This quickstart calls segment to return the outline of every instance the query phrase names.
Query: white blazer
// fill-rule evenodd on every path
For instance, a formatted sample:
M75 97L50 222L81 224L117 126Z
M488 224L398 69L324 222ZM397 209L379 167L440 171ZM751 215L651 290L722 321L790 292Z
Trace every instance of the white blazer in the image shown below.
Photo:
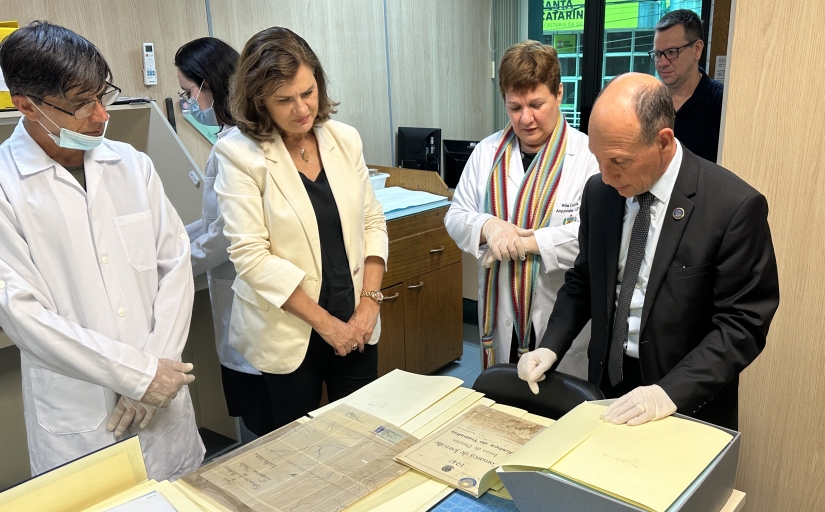
M541 258L541 269L533 298L532 320L538 344L542 339L560 287L564 282L564 272L573 266L578 250L579 210L583 188L588 178L599 172L595 157L589 152L587 136L569 126L565 158L549 227L536 230L535 235ZM484 203L493 162L501 132L497 132L481 141L470 156L455 192L451 206L445 218L445 224L450 235L461 249L479 259L479 321L482 322L482 293L485 269L480 263L480 259L488 247L480 242L482 225L492 216L484 212ZM496 351L496 363L509 362L514 316L509 290L510 275L508 266L502 265L499 274L499 293L497 313L497 324L494 329L494 347ZM588 361L586 352L590 337L590 324L588 323L562 360L557 370L586 379ZM507 199L510 212L514 212L517 192L525 175L517 138L516 147L512 154L508 176Z
M220 211L214 186L218 170L218 165L213 148L206 163L205 170L202 206L202 218L185 226L191 241L191 256L193 275L197 276L206 273L208 284L216 343L216 349L221 365L239 372L260 375L259 371L252 366L243 356L230 346L228 341L234 292L232 288L236 273L228 252L229 242L223 234L224 224ZM238 131L235 127L218 133L219 139L229 133Z
M21 352L24 411L32 470L35 475L117 441L113 433L106 431L106 421L120 395L140 400L156 372L158 357L179 360L189 331L193 290L188 237L148 157L126 144L105 139L99 147L85 152L86 191L29 136L21 120L11 137L0 146L0 324ZM148 427L138 431L150 479L176 478L200 465L204 453L187 387L183 387L169 407L159 409Z
M219 169L215 187L225 224L225 234L230 242L229 253L238 275L233 285L237 300L233 304L229 343L256 368L266 373L281 374L293 372L304 359L311 331L310 325L282 309L283 304L299 286L315 302L319 299L322 274L320 241L315 213L298 172L280 136L275 133L270 141L260 142L238 132L228 134L216 143L215 148ZM344 240L354 287L355 304L359 304L366 256L377 256L387 260L388 242L385 217L370 183L358 132L350 126L334 121L328 121L315 130L322 162L340 215ZM369 343L376 344L380 335L380 318Z

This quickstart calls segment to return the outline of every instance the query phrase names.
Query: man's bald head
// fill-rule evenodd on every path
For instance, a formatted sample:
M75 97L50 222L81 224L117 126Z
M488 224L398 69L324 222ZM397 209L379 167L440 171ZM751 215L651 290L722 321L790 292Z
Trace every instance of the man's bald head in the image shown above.
M646 145L652 145L660 131L665 128L674 129L675 115L672 99L669 89L660 81L651 75L639 73L626 73L611 80L598 96L591 115L589 127L597 123L620 124L625 129L636 129L641 141Z
M631 197L650 190L654 183L662 176L673 157L677 147L673 131L675 115L669 89L653 76L629 72L612 80L598 97L593 109L589 124L589 146L599 165L603 182L613 187L624 197Z

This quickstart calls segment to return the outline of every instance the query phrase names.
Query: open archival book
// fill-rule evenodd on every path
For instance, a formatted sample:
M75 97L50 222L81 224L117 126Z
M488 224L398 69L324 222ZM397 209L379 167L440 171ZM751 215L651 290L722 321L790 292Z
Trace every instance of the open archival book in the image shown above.
M480 414L481 407L474 408L441 429L398 455L397 460L451 486L478 496L499 483L495 470L500 466L504 471L547 470L651 512L665 512L670 506L732 439L731 435L717 428L688 420L672 417L633 427L602 422L600 417L605 405L584 403L547 428L516 417L511 421L501 421L493 412Z

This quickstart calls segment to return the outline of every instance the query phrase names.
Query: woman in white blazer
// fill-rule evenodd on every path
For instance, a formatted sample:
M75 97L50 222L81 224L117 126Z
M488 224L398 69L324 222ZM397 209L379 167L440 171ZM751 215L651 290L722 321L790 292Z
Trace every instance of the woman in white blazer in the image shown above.
M222 383L228 411L231 416L240 417L245 427L253 433L260 436L274 429L268 409L260 407L260 402L268 400L268 393L260 372L229 344L229 329L234 296L232 288L236 273L228 252L229 242L223 233L224 223L218 204L214 187L218 169L218 161L213 148L205 165L202 208L202 218L185 226L191 242L191 258L193 275L198 276L206 272L208 283L217 353L221 366ZM239 58L238 51L219 39L204 37L186 43L177 50L174 61L181 90L180 96L188 101L190 114L203 125L221 127L218 138L237 131L229 106L229 81Z
M587 136L567 124L559 109L563 96L558 57L553 47L533 41L525 41L509 48L502 57L499 72L499 84L510 121L505 129L486 138L477 145L466 165L445 220L448 232L460 248L479 259L479 329L481 336L484 368L496 363L517 362L520 354L533 349L543 336L566 270L572 266L578 253L579 206L584 185L589 177L598 172L597 162L589 150ZM589 323L578 336L558 370L587 379L587 350L590 334Z
M377 342L380 332L379 309L382 298L380 291L388 248L385 218L369 181L360 137L354 128L329 119L336 105L327 96L325 74L314 52L304 40L286 28L272 27L253 36L243 49L232 84L231 110L240 131L225 135L215 146L219 169L215 187L224 221L230 256L238 275L232 287L235 293L228 343L261 372L269 394L269 406L276 429L318 407L324 381L330 401L337 400L377 378Z

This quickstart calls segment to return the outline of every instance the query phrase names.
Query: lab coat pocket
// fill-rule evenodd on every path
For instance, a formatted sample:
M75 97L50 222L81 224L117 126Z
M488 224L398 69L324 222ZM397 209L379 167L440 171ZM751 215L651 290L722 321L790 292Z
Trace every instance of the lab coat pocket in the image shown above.
M56 435L95 431L107 417L104 388L88 382L71 378L43 368L30 368L30 373L37 420L41 427Z
M139 213L111 218L116 227L123 249L130 264L136 271L141 272L157 269L157 250L153 225L152 211L147 210Z

